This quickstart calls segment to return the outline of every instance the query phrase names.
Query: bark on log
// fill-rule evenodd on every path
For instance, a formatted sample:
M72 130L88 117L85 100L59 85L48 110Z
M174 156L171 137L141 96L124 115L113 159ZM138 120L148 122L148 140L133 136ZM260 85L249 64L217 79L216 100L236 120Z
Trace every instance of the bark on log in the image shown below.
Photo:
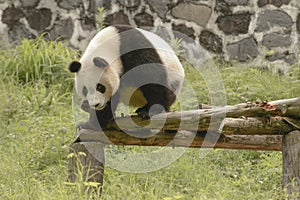
M300 113L293 112L300 108L300 98L294 98L255 105L247 103L224 107L201 110L195 110L179 112L173 112L156 115L149 120L143 120L136 116L120 117L115 119L115 122L110 124L108 128L105 132L88 130L81 130L78 135L76 141L99 141L106 144L129 145L158 146L173 146L193 147L197 148L204 147L263 150L281 150L281 136L299 128ZM294 119L286 116L294 116L298 116Z
M146 137L142 138L133 136L120 131L114 131L112 130L103 132L84 129L80 131L77 141L86 141L84 142L100 141L104 144L108 145L112 144L119 145L126 145L149 146L163 146L178 147L201 148L213 148L236 149L263 150L267 150L282 151L282 135L228 135L221 134L214 132L210 132L209 135L201 133L197 133L188 131L179 131L177 134L173 132L161 132L151 137Z
M300 131L294 131L284 136L283 137L283 188L286 188L287 192L289 196L289 199L300 199Z
M239 134L248 135L257 134L262 135L285 134L295 129L294 125L300 126L299 122L295 124L288 123L288 120L281 120L284 119L293 118L300 119L300 98L295 98L291 99L288 99L259 104L247 103L238 104L233 106L217 107L210 109L185 111L179 112L170 112L156 115L151 118L151 120L142 120L136 116L129 116L116 118L116 123L112 123L109 125L109 129L118 130L132 130L141 129L142 126L151 129L157 129L172 130L174 131L179 130L202 131L213 130L217 131L220 127L221 124L224 119L228 124L228 127L224 129L224 134ZM229 123L234 124L231 129Z
M221 133L228 135L279 135L286 134L296 129L284 120L286 118L276 117L260 117L256 118L252 117L234 118L226 118L222 119L214 116L200 118L195 114L188 113L187 115L178 116L177 114L173 115L169 115L167 119L163 118L166 116L159 115L161 116L156 115L150 120L143 120L136 116L121 118L116 118L116 122L110 125L109 130L127 131L134 132L143 132L143 130L148 130L155 129L153 130L173 131L182 130L203 132L212 131L221 131ZM214 118L212 122L210 118ZM132 123L133 120L135 124Z
M77 143L72 143L70 146L70 153L71 157L69 162L69 166L68 171L69 169L68 182L79 182L85 185L84 190L88 190L90 192L94 192L98 195L100 195L102 191L105 159L104 158L104 145L99 142L81 142Z

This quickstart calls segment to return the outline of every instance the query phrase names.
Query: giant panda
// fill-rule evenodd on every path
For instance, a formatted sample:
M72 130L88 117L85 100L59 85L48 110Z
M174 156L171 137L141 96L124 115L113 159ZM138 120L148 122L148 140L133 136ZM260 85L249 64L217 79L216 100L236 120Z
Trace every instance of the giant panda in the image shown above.
M76 93L83 99L82 108L90 113L90 117L89 121L80 125L80 128L97 129L105 129L109 121L113 119L116 108L120 102L137 108L136 113L144 119L149 119L152 115L169 111L171 106L175 101L177 96L181 89L185 75L183 68L178 58L172 48L161 38L157 35L142 29L124 25L113 25L105 28L96 34L87 47L80 60L71 62L68 69L75 74L75 83Z

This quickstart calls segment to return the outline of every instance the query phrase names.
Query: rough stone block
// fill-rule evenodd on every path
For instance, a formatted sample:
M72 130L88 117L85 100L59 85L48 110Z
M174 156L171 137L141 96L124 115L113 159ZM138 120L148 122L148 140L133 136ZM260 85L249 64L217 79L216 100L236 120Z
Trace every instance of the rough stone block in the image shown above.
M101 7L105 8L106 10L110 10L111 8L111 1L109 0L100 0L102 1L96 0L89 0L89 5L88 10L89 14L94 14L98 12L98 8Z
M220 12L226 15L232 14L232 11L228 3L226 2L224 1L226 0L216 0L216 4L214 10L218 12Z
M267 60L272 62L278 60L282 60L290 64L294 64L296 59L296 57L294 53L290 53L289 51L284 51L286 52L277 52L274 54L270 55L266 55L265 57Z
M146 1L158 16L164 19L165 19L167 13L169 8L168 7L168 6L170 2L170 0L146 0Z
M50 9L46 8L40 8L42 9L32 10L30 11L26 17L27 20L31 28L32 28L38 31L43 31L50 25L52 17L52 13Z
M88 30L92 31L96 29L96 21L94 17L89 17L85 16L83 17L82 17L81 21L81 25L84 30Z
M153 27L154 23L154 21L153 17L149 14L145 12L142 12L142 13L135 15L134 20L136 23L138 27Z
M219 28L220 29L227 35L235 35L244 34L248 33L248 30L251 19L251 14L248 12L243 12L245 13L241 13L223 16L219 16L216 21Z
M266 10L266 11L260 14L258 18L258 21L256 30L257 32L261 32L266 31L275 26L287 28L289 28L289 30L292 26L292 18L285 12L281 10Z
M195 32L193 28L190 28L183 24L175 25L174 23L172 26L172 30L175 31L174 34L175 32L175 36L180 35L179 38L180 36L182 37L183 35L189 37L187 38L191 38L193 41L195 38ZM183 33L181 34L176 34L176 32L178 32Z
M58 38L62 40L66 39L70 39L73 33L73 31L74 27L73 22L71 18L66 19L62 20L57 21L57 22L54 26L49 32L49 39L52 40L58 39Z
M249 0L223 0L231 6L242 5L247 5Z
M124 14L123 11L119 11L119 12L109 15L106 18L105 16L104 25L107 26L115 24L120 24L129 25L130 23L127 15Z
M296 25L298 33L300 34L300 13L299 13L297 18Z
M135 10L140 4L141 3L140 0L118 0L119 3L123 6L130 10Z
M36 37L32 34L30 32L24 25L20 23L16 23L14 26L9 29L8 34L9 38L9 42L15 44L15 45L19 44L21 40L26 38L31 39L35 38Z
M273 33L265 35L264 36L262 41L262 45L263 45L269 48L276 47L287 47L291 45L291 40L290 36L278 33Z
M241 40L235 43L229 44L227 46L228 56L229 54L230 59L239 61L244 62L252 58L255 58L259 54L256 41L255 40L253 37L249 37Z
M210 7L203 5L198 5L190 3L181 3L172 9L172 14L174 17L190 21L192 21L202 26L204 26L207 24L212 12L212 10Z
M20 0L20 1L22 5L22 7L27 8L31 8L35 7L39 4L40 0Z
M56 0L59 7L67 10L70 10L78 8L79 6L82 2L82 0Z
M199 39L200 44L206 49L209 51L220 54L223 52L223 48L222 39L212 32L207 30L205 30L201 32Z
M281 7L283 4L287 4L286 5L290 3L290 0L258 0L257 4L258 4L259 7L263 7L268 4L271 4L277 7Z
M9 7L8 7L3 11L2 16L2 22L6 24L10 27L15 26L13 25L17 24L20 19L20 18L24 17L24 13L23 12L20 8L16 8L13 6Z

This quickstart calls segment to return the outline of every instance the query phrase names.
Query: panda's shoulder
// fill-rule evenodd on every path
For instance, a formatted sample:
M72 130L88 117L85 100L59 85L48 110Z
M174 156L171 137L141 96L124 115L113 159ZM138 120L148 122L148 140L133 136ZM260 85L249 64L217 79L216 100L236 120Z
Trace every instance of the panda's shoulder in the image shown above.
M108 26L110 27L107 27L98 32L93 38L90 43L95 44L100 44L114 37L118 37L119 34L117 29L113 26Z

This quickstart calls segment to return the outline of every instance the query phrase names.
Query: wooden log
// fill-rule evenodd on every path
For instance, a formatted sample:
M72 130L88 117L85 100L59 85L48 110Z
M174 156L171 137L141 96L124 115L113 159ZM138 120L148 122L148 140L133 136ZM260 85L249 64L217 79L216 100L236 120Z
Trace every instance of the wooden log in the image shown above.
M300 131L294 131L292 132L287 134L283 136L283 148L283 155L282 153L283 159L283 188L287 190L287 194L289 195L289 199L300 199Z
M80 142L76 143L72 143L70 146L70 158L68 170L69 171L68 180L70 182L76 182L81 183L84 185L83 189L89 192L93 192L100 196L102 191L105 159L104 158L104 145L99 142Z
M288 99L259 104L247 103L238 104L233 106L217 107L211 109L195 110L176 112L170 112L156 115L151 118L151 120L143 120L136 116L129 116L116 118L115 123L109 124L108 128L115 130L130 130L141 129L141 127L146 127L150 129L158 129L171 130L175 131L179 129L181 130L200 131L205 131L209 128L211 130L218 130L223 120L228 121L228 127L223 130L228 132L223 134L241 134L248 135L257 134L262 135L285 134L295 129L294 125L300 126L299 124L294 124L288 123L290 120L281 120L284 119L293 118L300 119L300 98L295 98L291 99ZM233 128L230 128L229 123L233 124Z
M82 129L79 133L77 141L86 141L84 142L93 141L100 141L105 144L108 145L112 144L117 145L126 145L149 146L162 146L177 147L200 148L213 148L236 149L263 150L268 150L281 151L282 147L282 135L227 135L221 134L214 132L210 132L209 135L202 133L198 133L187 131L179 131L177 134L173 132L160 132L150 137L137 137L125 133L120 131L108 130L104 132Z
M216 117L210 116L214 120L204 117L199 119L196 115L180 116L176 114L174 115L169 115L167 119L163 118L162 115L158 116L159 115L153 116L151 120L143 120L136 116L131 117L117 118L114 124L110 124L109 130L114 130L128 132L146 132L150 130L155 130L172 131L183 130L203 132L209 131L221 131L220 133L228 135L280 135L288 133L296 129L292 125L286 122L285 118L277 117L259 117L227 118L221 119Z

